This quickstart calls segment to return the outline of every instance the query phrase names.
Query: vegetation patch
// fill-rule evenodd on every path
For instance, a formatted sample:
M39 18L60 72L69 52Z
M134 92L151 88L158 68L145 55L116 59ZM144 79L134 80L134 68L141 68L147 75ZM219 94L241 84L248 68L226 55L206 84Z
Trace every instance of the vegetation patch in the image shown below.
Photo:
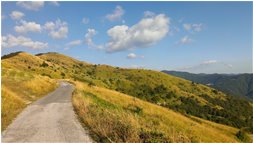
M73 106L80 120L90 131L94 139L99 142L145 142L150 143L161 142L165 143L170 142L236 142L234 136L237 130L233 128L219 125L212 122L208 123L192 120L184 116L156 105L113 91L98 87L91 87L87 84L79 82L74 82L76 89L73 96ZM205 134L201 133L205 132Z
M248 143L252 142L251 141L250 137L249 137L245 131L241 129L242 130L240 130L236 133L236 137L243 142Z
M2 107L1 116L2 121L1 124L1 130L3 131L13 120L24 108L32 102L38 99L52 91L57 87L57 82L47 77L36 75L29 73L24 72L17 70L7 69L3 67L2 68L2 83L1 96L2 100L1 107Z

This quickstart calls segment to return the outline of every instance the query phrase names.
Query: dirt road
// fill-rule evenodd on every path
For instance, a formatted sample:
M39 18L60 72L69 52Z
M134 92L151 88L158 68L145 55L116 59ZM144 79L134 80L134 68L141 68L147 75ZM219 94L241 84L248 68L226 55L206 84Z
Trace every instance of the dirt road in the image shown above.
M78 121L72 107L71 98L72 93L74 89L74 86L64 82L60 82L60 87L53 92L39 100L30 105L20 114L18 116L13 122L2 134L2 142L63 142L72 142L76 143L80 142L85 143L93 142L86 131L82 127Z

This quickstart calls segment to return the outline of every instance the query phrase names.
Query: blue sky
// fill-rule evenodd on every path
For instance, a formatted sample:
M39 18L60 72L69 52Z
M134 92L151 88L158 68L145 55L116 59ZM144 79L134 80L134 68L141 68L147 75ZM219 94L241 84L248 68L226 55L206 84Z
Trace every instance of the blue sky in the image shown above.
M197 73L237 73L252 72L252 2L39 2L35 3L27 2L2 2L2 12L1 16L2 28L2 55L17 51L25 51L33 54L52 51L62 53L81 60L96 64L106 64L116 66L132 68L144 68L158 70L176 70L187 71Z

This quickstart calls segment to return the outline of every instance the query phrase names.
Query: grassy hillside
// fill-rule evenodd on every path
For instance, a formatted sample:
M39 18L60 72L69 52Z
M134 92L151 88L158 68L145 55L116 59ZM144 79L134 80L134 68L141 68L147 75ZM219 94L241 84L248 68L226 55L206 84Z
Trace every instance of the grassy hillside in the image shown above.
M2 101L1 106L2 110L1 115L2 122L1 123L1 130L4 130L11 122L27 105L43 96L52 91L57 87L57 85L56 81L44 76L37 75L18 70L16 69L6 68L7 65L2 65L2 70L1 97Z
M90 76L93 80L94 84L105 87L128 94L153 103L166 107L170 108L185 114L197 116L202 118L221 123L241 128L242 127L253 127L253 108L251 103L245 100L234 98L226 95L216 90L200 84L196 84L186 80L167 75L163 73L149 70L131 69L126 69L116 68L108 66L102 65L95 65L92 69ZM103 81L101 83L96 80Z
M186 72L170 71L163 71L161 72L167 73L171 75L183 78L189 80L199 83L203 84L207 84L216 89L224 92L231 95L245 98L250 100L253 101L253 74L238 74L234 75L230 74L195 74Z
M195 117L189 118L173 111L138 99L118 92L99 87L92 86L75 81L76 89L73 96L73 104L78 115L87 128L88 126L96 140L100 142L173 142L238 142L235 135L238 129L206 121Z
M130 69L126 69L104 65L94 65L81 62L67 56L56 53L46 53L35 56L25 53L20 53L13 57L5 59L2 63L16 63L21 62L18 64L13 64L13 66L18 65L27 65L17 68L30 72L54 78L70 78L103 87L118 91L162 106L170 108L185 114L197 116L202 118L236 127L253 127L253 108L250 102L227 96L221 92L200 84L196 84L189 81L162 73L150 70ZM29 58L35 61L38 59L36 65L30 68L26 66L30 65Z
M90 86L96 86L102 89L106 88L112 90L132 96L131 98L136 100L138 98L158 105L168 108L163 114L168 114L167 110L171 112L171 109L185 115L181 117L194 120L198 117L212 121L240 128L244 127L253 129L253 104L245 100L234 98L207 86L190 82L190 81L165 74L157 71L136 69L127 69L105 65L94 65L79 61L61 54L55 53L46 53L35 56L21 52L5 57L2 61L2 65L9 69L17 69L25 73L41 76L52 79L59 79L63 78L86 83ZM96 93L91 94L92 99L86 99L89 100L98 100L99 104L93 108L103 108L99 106L109 105L113 109L112 101L108 99L106 103L95 97L102 95L105 96L102 92L100 94ZM150 129L147 134L145 132L143 137L149 136L161 138L165 137L167 139L174 140L174 138L166 134L172 132L166 132L161 135L160 132L154 134ZM115 120L118 118L125 117L125 110L122 110L122 113L115 113ZM133 110L133 112L142 112L142 110L134 106L127 110ZM158 116L154 122L163 122L163 119ZM80 103L80 110L86 110L81 106L86 106L85 103ZM101 136L104 132L94 131ZM121 99L119 105L123 104L125 100ZM188 140L191 140L191 136L186 134ZM140 130L138 129L135 135L139 135ZM202 135L198 131L199 135L196 133L197 138ZM86 93L81 92L80 95L86 95ZM168 122L174 118L167 118ZM167 127L168 131L172 123ZM93 115L100 117L103 115ZM106 130L103 126L101 130ZM207 140L203 136L203 140ZM149 119L152 121L151 116ZM164 112L165 108L162 108ZM138 124L141 124L138 120ZM176 134L177 137L180 134ZM112 117L114 120L114 115ZM159 107L154 105L152 106Z
M1 130L4 130L12 121L26 106L50 92L54 90L57 86L56 80L51 79L47 77L39 75L35 73L26 70L32 70L32 68L39 67L43 60L37 57L30 54L21 52L17 52L3 57L1 62L2 66L1 77L1 97L2 101L1 106L2 107L1 116L2 121L1 124Z

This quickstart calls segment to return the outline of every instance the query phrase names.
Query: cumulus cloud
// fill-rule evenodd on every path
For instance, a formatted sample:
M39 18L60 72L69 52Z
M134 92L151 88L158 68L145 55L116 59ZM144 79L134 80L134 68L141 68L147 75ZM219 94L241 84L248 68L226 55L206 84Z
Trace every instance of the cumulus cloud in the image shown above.
M84 24L88 24L90 20L88 19L90 18L85 18L85 16L82 20L83 25Z
M68 27L67 22L63 22L59 19L58 19L54 22L46 22L45 26L44 24L44 29L45 29L49 32L48 35L54 39L59 39L66 38L68 33Z
M81 40L76 40L72 41L66 44L66 46L70 46L68 47L73 46L77 46L81 44Z
M50 31L55 29L55 23L53 22L47 22L46 24L45 22L44 29L45 29Z
M22 18L24 15L25 17L24 13L17 11L12 11L10 15L10 17L14 20L18 20Z
M199 32L202 31L203 27L203 24L201 23L197 24L193 24L185 23L184 25L183 23L183 28L187 31Z
M183 24L183 28L187 31L190 31L192 27L192 25L190 24Z
M137 55L133 53L129 53L126 57L128 59L133 59L140 58L144 58L144 56L142 55Z
M92 38L97 34L97 31L94 29L89 28L87 31L87 33L85 35L85 40L84 38L85 45L86 43L89 47L97 49L101 49L105 48L101 45L97 45L94 43Z
M155 16L155 13L150 11L145 11L144 13L144 17L151 17Z
M197 24L194 24L192 25L193 29L195 32L199 32L203 30L202 29L203 24L201 23Z
M120 6L116 6L115 11L114 9L113 13L109 14L106 15L105 18L110 21L117 21L121 19L121 18L124 14L124 9Z
M16 4L19 6L28 10L37 11L44 6L44 2L42 1L18 1Z
M137 55L133 53L131 53L127 55L128 60L129 59L132 59L137 58Z
M29 32L41 32L42 29L40 24L38 24L34 22L27 22L23 20L21 20L20 24L22 24L14 27L14 28L17 33L24 33L22 34Z
M24 47L34 49L41 49L46 48L48 47L48 43L45 43L37 41L32 41L32 39L22 36L20 36L16 37L10 34L6 36L2 36L1 41L3 49L4 48L20 47Z
M85 43L90 47L98 49L103 49L107 51L108 52L116 52L131 49L148 47L156 43L165 37L169 31L169 28L170 20L167 16L163 14L161 14L151 17L145 17L142 19L136 24L130 27L126 25L118 25L113 27L107 31L107 35L109 36L109 41L103 45L98 45L94 43L92 39L96 34L97 33L95 29L88 29L88 31L85 36Z
M192 42L193 41L189 36L185 36L181 38L179 42L179 44L188 44Z
M106 48L107 52L113 52L125 50L127 49L138 48L146 47L150 46L154 44L160 40L165 37L169 30L169 24L170 22L168 17L163 14L159 14L159 15L152 17L146 17L141 20L136 24L131 27L129 27L125 25L115 26L107 31L107 33L110 39L108 43L106 43Z

